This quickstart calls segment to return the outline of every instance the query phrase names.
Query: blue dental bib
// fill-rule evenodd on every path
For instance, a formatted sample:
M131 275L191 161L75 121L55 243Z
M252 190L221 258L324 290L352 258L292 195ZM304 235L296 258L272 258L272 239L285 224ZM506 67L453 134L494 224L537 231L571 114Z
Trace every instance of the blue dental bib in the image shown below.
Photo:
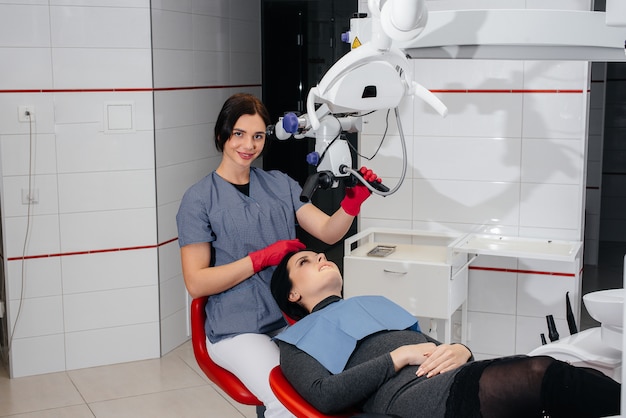
M416 318L395 303L381 296L357 296L345 300L339 299L320 310L308 315L279 334L275 338L293 345L315 358L328 370L334 374L340 373L345 367L358 341L377 332L387 330L402 330L410 328L416 331L420 331Z

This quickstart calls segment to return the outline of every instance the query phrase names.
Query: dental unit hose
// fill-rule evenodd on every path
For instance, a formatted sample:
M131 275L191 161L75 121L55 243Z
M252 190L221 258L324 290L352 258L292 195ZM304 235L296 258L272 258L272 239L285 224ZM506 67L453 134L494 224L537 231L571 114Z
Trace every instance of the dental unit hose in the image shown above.
M403 163L401 176L398 182L393 189L389 190L389 188L379 183L375 183L373 184L368 182L361 176L359 172L345 165L340 166L340 171L344 173L348 172L358 179L363 184L373 193L386 197L396 192L402 184L406 176L407 162L406 142L402 127L398 108L396 107L394 110L400 136L402 149L402 159Z

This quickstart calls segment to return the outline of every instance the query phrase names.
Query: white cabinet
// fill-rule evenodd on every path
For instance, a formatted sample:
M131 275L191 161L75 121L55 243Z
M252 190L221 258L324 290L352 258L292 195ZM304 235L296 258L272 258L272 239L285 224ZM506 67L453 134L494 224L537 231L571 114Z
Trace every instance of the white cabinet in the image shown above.
M382 295L395 302L417 317L439 319L444 319L444 342L451 342L452 316L457 309L462 308L462 324L466 316L465 302L467 297L468 273L468 253L453 251L458 236L417 231L403 231L379 229L369 229L346 240L344 262L344 296L349 297L361 295ZM367 255L370 251L380 245L392 246L396 248L392 253L382 257ZM422 329L426 324L421 324Z
M428 332L429 324L423 320L430 317L444 323L444 335L438 339L449 343L452 339L467 343L480 358L526 353L540 344L540 333L546 333L546 315L552 314L564 337L567 329L565 317L565 294L569 292L576 320L580 324L581 258L582 242L505 236L495 234L474 232L466 234L437 233L425 231L369 228L345 240L344 273L344 296L369 295L383 295L400 305L419 318L422 330ZM395 251L384 257L374 257L366 254L378 245L395 245ZM459 310L461 315L460 339L455 326Z

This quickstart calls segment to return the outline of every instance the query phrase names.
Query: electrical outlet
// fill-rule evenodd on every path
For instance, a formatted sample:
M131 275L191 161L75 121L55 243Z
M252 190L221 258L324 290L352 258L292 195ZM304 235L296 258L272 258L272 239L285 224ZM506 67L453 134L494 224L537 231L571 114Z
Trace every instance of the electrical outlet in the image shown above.
M21 189L21 194L22 204L26 205L31 204L35 204L39 203L39 191L37 188L33 188L30 193L30 195L28 189Z
M35 116L34 105L22 105L18 106L18 120L21 122L30 122L35 120Z

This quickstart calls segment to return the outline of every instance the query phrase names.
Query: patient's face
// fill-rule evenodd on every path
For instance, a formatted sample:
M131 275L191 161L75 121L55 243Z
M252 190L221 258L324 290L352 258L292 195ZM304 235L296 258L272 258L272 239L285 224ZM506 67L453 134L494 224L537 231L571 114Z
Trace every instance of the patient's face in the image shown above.
M292 283L292 294L297 294L295 301L299 300L299 297L315 297L319 295L323 296L329 293L340 295L342 284L342 278L341 273L338 267L335 263L328 261L323 253L316 253L312 251L301 251L292 256L288 262L287 266Z

